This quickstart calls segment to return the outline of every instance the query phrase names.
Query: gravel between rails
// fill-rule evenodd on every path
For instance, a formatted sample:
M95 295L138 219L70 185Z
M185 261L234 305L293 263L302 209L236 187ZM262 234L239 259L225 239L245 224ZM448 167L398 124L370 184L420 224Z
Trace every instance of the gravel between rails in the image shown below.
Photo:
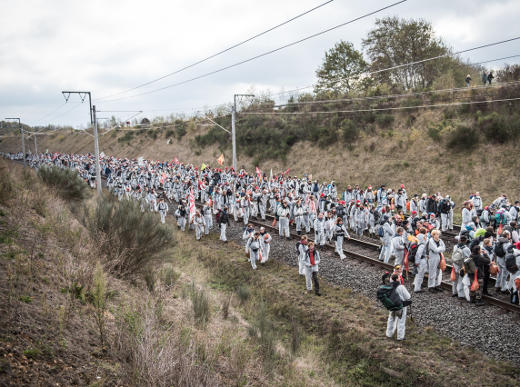
M519 316L512 313L508 313L497 307L491 306L476 307L464 301L452 298L445 291L441 293L427 293L412 294L414 322L420 326L431 326L438 332L459 342L463 345L467 345L477 348L492 358L502 360L508 360L520 366L520 353ZM330 250L321 249L320 276L337 285L350 288L355 292L360 293L372 299L378 304L375 296L376 290L380 283L383 270L362 262L347 258L342 261ZM274 238L271 244L270 259L275 259L283 262L291 266L297 266L297 257L295 251L295 239L288 240L281 238L272 230L268 230ZM227 232L228 239L236 242L241 245L246 245L242 239L243 223L238 224L231 220ZM407 288L411 291L411 284L407 282ZM260 264L258 270L262 270Z

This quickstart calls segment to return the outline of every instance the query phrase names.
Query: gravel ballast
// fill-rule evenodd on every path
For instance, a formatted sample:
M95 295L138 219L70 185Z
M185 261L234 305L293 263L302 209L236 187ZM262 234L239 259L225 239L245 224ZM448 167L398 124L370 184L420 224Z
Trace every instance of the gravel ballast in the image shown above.
M414 295L410 282L405 285L412 295L413 305L413 315L415 323L424 327L429 326L438 332L459 342L463 345L467 345L477 348L492 358L500 360L508 360L520 366L520 353L519 316L512 313L508 313L497 307L488 305L477 307L463 300L453 299L447 290L440 293L433 293L425 292ZM355 292L362 294L378 302L375 296L376 290L380 284L383 270L374 266L347 257L343 262L330 250L324 248L320 249L321 261L319 268L319 274L329 282L339 286L351 288ZM297 266L297 257L295 251L295 239L288 240L279 237L277 233L272 230L268 230L274 238L271 244L270 259L275 259L291 266ZM228 239L236 242L241 245L246 245L242 239L243 225L231 221L227 233Z

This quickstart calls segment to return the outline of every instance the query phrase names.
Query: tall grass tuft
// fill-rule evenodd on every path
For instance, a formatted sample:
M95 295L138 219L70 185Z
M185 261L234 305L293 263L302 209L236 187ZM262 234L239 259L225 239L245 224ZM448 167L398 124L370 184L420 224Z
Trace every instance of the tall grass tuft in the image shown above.
M98 260L94 273L93 282L92 298L92 302L94 306L96 323L99 331L100 336L101 346L103 346L105 342L105 322L106 324L105 314L107 307L108 292L107 291L107 281L102 265Z
M204 290L202 289L197 289L193 283L190 289L190 297L192 304L194 315L195 320L197 324L204 328L209 321L210 317L210 311L209 300Z
M200 386L211 385L212 372L197 355L194 341L189 337L183 337L180 330L170 326L166 327L162 325L152 301L144 302L143 308L128 307L116 313L116 331L114 347L121 357L130 361L126 374L131 385L162 386Z

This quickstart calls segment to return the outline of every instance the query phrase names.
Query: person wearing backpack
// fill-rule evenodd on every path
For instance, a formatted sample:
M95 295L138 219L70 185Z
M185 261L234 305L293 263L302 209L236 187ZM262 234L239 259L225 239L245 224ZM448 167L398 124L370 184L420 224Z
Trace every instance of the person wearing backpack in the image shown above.
M476 211L479 217L483 209L483 205L481 197L479 192L476 192L471 198L471 200Z
M520 242L517 243L509 249L506 255L505 260L506 268L510 275L510 279L508 284L511 294L511 302L517 304L519 303L520 273Z
M220 240L224 242L227 242L226 231L227 227L229 224L229 217L227 212L228 208L227 206L224 206L224 209L220 211L219 209L218 220L219 221L217 221L221 231L220 234Z
M414 280L414 293L420 293L422 292L421 288L424 278L425 273L428 271L428 265L426 257L427 230L423 227L419 229L419 233L417 236L418 242L418 246L415 255L414 259L416 270L416 274Z
M472 214L471 209L472 211L472 205L473 205L471 201L468 201L464 202L464 207L462 210L462 216L461 231L466 229L466 226L470 225L472 222Z
M479 218L483 228L487 228L490 224L491 220L491 214L488 206L485 206L481 214L480 218Z
M296 199L296 203L293 208L293 214L296 225L296 230L298 235L301 235L303 225L304 221L304 213L305 211L302 202L300 198Z
M324 214L320 212L318 216L314 221L315 242L321 245L321 246L325 245L325 223Z
M495 284L495 289L497 293L500 292L504 294L508 293L507 283L506 279L508 274L506 267L505 257L509 247L512 247L511 242L511 234L507 231L503 231L496 242L494 252L497 259L497 263L499 267L499 272L498 272Z
M390 224L388 215L384 215L382 219L382 223L381 230L379 230L379 236L381 237L383 244L379 257L379 260L388 263L391 255L391 245L392 237L394 236L394 232ZM382 233L382 238L381 236Z
M340 257L341 260L345 259L345 255L343 251L343 242L344 238L350 239L350 236L348 232L343 224L343 221L339 216L336 220L336 224L333 231L334 235L336 251Z
M514 221L515 222L517 222L519 214L520 214L520 201L515 201L513 206L509 209L509 213L510 223Z
M394 306L389 309L389 314L387 323L386 336L392 339L397 330L397 341L402 341L405 339L406 319L407 311L408 307L411 303L411 298L410 294L404 285L401 285L398 274L392 274L390 285L393 287L392 292L389 297L392 300L397 297L398 302L394 302Z
M427 253L428 265L428 271L429 275L428 280L428 290L431 292L438 291L442 291L440 284L439 277L442 281L442 271L440 270L440 266L441 254L446 250L444 242L440 238L440 230L434 229L431 233L431 238L428 240L426 249Z
M438 208L439 213L440 211L441 221L441 229L444 233L448 228L448 217L450 210L451 207L449 203L447 198L443 198L439 203Z
M490 262L488 258L482 254L480 246L474 246L470 258L474 261L477 272L478 289L471 293L471 302L474 302L476 306L484 305L482 298L483 279L484 279L486 268L486 264L489 272L489 266ZM471 277L470 280L474 280Z
M248 240L246 247L246 251L249 251L250 259L249 258L253 270L257 270L256 261L261 260L260 253L261 249L260 234L257 230L252 237L251 236Z
M307 249L308 239L307 235L302 235L300 241L298 241L296 245L296 249L298 256L298 261L299 275L301 275L305 276L305 258Z
M209 232L213 225L212 216L212 211L211 206L209 201L207 201L204 205L202 209L202 212L204 220L204 231L205 235L209 235Z
M305 267L306 287L307 293L311 293L313 282L314 284L314 291L317 296L321 296L319 288L318 275L317 277L320 260L320 255L318 251L315 247L314 242L308 242L308 248L305 254Z
M405 243L404 228L399 226L396 230L396 235L392 239L392 248L395 259L394 265L399 265L400 267L403 263L406 244Z
M272 240L272 238L270 234L266 232L265 228L261 226L260 231L260 238L261 252L261 256L262 258L260 263L262 264L266 263L269 258L270 248L270 244Z
M289 219L290 209L286 200L285 199L282 203L282 205L277 210L277 215L279 218L279 233L280 237L281 237L285 236L289 241L290 237L289 224Z
M456 279L452 283L452 296L461 299L467 298L465 296L463 281L463 276L460 276L461 270L464 266L464 260L470 257L472 251L468 248L467 243L468 241L466 236L462 235L459 239L459 243L454 247L452 255L452 262ZM469 302L469 294L467 300Z

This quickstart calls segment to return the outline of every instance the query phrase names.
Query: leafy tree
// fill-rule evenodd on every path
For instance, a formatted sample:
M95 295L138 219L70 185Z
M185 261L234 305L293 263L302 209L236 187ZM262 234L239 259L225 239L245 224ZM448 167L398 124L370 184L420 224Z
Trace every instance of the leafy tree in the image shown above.
M505 82L516 81L520 79L520 65L518 64L511 64L513 65L506 64L503 68L498 70L496 74L497 80L497 81L501 82Z
M315 93L322 93L345 94L349 92L358 85L361 75L367 68L367 64L363 58L362 53L356 50L351 42L340 41L331 49L325 53L325 57L323 63L316 72L318 79L315 89Z
M389 17L376 20L376 27L368 33L367 38L363 40L363 46L371 60L370 71L376 71L391 67L447 54L450 52L441 39L435 37L431 24L423 20L407 20L396 17ZM454 62L449 58L443 58L435 60L399 68L374 74L375 79L382 83L397 84L407 90L427 87Z

